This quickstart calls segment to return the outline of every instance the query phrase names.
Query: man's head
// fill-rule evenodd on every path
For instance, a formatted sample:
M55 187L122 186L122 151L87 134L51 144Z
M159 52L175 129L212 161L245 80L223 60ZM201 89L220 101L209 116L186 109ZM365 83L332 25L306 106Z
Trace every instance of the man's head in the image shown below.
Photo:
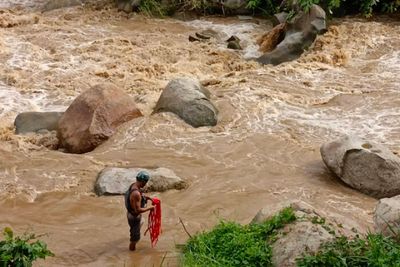
M145 186L148 181L149 181L150 177L149 173L148 173L145 171L140 171L138 174L137 172L136 179L138 186L143 187Z

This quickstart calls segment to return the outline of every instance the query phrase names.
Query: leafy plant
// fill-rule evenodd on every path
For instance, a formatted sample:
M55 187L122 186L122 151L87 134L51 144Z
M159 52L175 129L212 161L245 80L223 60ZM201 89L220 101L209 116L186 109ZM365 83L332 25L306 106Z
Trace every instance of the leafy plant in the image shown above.
M317 253L305 256L297 260L297 266L302 267L324 266L329 267L343 267L384 266L400 266L400 244L393 239L379 234L371 234L371 233L362 238L358 236L351 240L344 236L338 237L333 241L325 244Z
M277 229L281 228L287 224L296 220L294 212L291 208L286 208L270 219L261 224L256 224L242 225L232 222L221 221L213 230L199 234L191 238L184 247L183 252L183 266L233 266L271 266L272 249L270 243L274 241L274 237Z
M11 228L7 227L3 231L3 233L5 240L0 241L0 266L5 267L28 267L32 266L32 262L39 258L43 259L48 256L55 256L51 251L47 249L47 245L43 241L37 240L33 242L37 237L35 234L25 234L19 238L18 236L14 237L14 234Z

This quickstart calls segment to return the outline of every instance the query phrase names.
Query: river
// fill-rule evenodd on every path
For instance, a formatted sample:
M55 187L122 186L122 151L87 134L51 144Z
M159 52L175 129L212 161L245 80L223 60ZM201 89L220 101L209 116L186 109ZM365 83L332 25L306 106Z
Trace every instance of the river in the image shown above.
M41 266L160 266L177 266L180 256L175 247L188 239L179 221L180 217L191 234L209 229L222 218L247 224L261 207L302 200L325 212L349 229L355 228L362 232L372 227L372 212L377 201L346 186L326 170L319 153L319 146L344 134L355 134L386 145L396 153L400 152L400 20L395 17L377 17L373 19L351 17L331 20L328 33L318 37L314 46L297 60L277 66L261 66L249 59L259 55L254 40L272 27L268 21L256 18L245 20L237 18L202 18L192 21L150 18L139 15L126 16L112 8L76 7L41 13L34 9L44 1L2 1L0 7L0 228L10 226L18 233L29 231L47 234L42 237L57 256L37 263ZM15 136L12 126L15 116L22 111L63 111L80 93L96 84L111 82L124 89L134 98L145 116L124 124L113 137L92 152L81 155L68 154L39 146L39 135ZM168 167L190 182L187 190L153 194L163 202L163 232L155 249L151 248L148 236L144 236L135 253L128 252L129 232L122 196L96 197L93 192L93 185L98 173L106 166L131 167ZM218 126L193 128L170 114L150 115L162 90L171 79L183 76L197 78L212 92L212 100L220 111ZM207 28L229 35L236 34L241 38L244 51L226 50L224 41L188 42L188 35Z

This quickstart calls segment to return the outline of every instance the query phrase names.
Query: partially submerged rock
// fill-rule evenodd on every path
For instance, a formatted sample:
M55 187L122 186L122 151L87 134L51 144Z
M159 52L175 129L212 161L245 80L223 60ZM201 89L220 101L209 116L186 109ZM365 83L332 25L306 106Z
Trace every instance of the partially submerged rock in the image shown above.
M381 233L386 236L394 237L398 237L400 230L400 195L390 198L386 198L380 199L375 209L374 214L374 220L375 228L376 232Z
M292 21L287 23L287 29L284 40L280 42L274 50L258 58L257 61L262 64L269 64L278 65L278 64L296 59L307 49L312 45L317 35L326 32L326 15L324 10L319 5L313 5L308 12L301 11Z
M130 13L140 7L141 0L117 0L117 7L119 11L123 11L127 13Z
M198 80L187 78L179 78L170 81L162 93L157 103L153 113L164 112L171 112L177 115L187 123L194 127L209 126L215 126L217 123L217 116L218 112L217 108L209 101L210 93L207 89L202 86Z
M101 195L107 194L110 195L120 194L124 194L131 184L136 181L136 176L139 171L145 170L149 173L151 178L148 183L147 187L149 191L153 191L162 192L167 190L174 189L180 190L187 187L186 181L176 175L172 170L165 168L150 169L134 168L125 168L107 167L101 171L97 179L95 186L95 190L96 194Z
M344 182L348 185L368 195L379 198L390 197L400 194L400 159L387 148L382 145L359 138L355 136L346 136L338 140L323 145L320 150L322 158L327 167L334 173Z
M97 85L79 95L72 103L60 119L59 121L58 136L61 146L67 149L68 152L77 153L83 153L91 151L106 140L113 135L117 127L123 123L143 115L137 108L133 99L121 89L111 84L104 84L102 85Z
M41 130L45 130L52 131L58 129L58 124L59 120L63 114L63 112L24 112L17 115L15 119L14 124L16 130L16 134L23 134L33 132L37 132Z
M285 23L281 23L273 28L272 30L267 33L263 35L257 40L257 44L260 46L259 50L264 53L272 51L284 38L285 37L286 25Z
M286 12L279 12L281 13L277 13L272 16L271 20L274 27L275 27L283 23L286 23L288 15L288 13Z

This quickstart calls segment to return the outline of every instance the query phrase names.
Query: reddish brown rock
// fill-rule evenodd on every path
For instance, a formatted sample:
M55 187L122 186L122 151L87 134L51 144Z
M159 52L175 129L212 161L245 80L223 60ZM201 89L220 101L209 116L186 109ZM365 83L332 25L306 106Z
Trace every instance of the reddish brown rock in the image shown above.
M267 33L263 35L257 40L257 44L260 46L259 50L264 53L272 51L280 42L284 39L286 30L286 23L281 23L273 28L272 30Z
M59 121L59 126L57 135L60 141L60 145L65 148L68 152L75 153L83 153L91 151L106 140L113 135L117 127L123 123L143 115L137 108L133 99L122 90L111 84L104 85L97 85L79 95L71 104Z

